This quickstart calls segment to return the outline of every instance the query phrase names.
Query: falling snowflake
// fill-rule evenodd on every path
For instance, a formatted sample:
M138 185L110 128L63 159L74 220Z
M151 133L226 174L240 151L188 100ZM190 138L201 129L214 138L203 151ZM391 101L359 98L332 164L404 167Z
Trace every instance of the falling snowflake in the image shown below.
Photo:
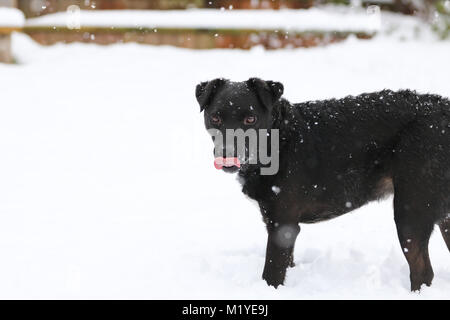
M277 196L281 191L280 187L276 186L272 186L272 190Z

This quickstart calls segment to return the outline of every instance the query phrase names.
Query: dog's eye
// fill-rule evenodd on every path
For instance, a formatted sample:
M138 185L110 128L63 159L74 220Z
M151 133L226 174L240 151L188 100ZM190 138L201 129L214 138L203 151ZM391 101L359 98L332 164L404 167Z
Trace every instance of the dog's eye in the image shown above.
M211 115L211 119L210 117L212 123L218 125L222 122L221 121L220 117L213 115L212 117Z
M255 116L249 116L244 119L244 124L248 125L252 125L252 124L256 123L257 119Z

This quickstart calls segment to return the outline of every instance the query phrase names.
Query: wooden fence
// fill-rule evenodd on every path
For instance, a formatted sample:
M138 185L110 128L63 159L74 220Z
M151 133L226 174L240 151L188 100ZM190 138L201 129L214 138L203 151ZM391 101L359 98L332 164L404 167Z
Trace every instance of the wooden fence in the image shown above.
M74 4L79 6L82 9L174 9L199 8L218 8L251 9L271 9L290 8L294 9L307 8L317 5L328 3L351 4L352 0L2 0L5 1L17 1L19 8L25 13L27 17L33 17L45 14L61 11L65 11L67 7ZM415 13L440 0L407 1L403 0L361 0L362 5L367 6L374 4L379 5L383 10L387 10L409 14Z
M370 39L374 34L359 32L331 32L311 31L286 33L273 30L231 29L190 29L184 28L180 29L162 28L155 29L137 28L97 28L89 27L73 30L63 27L25 27L23 31L40 44L49 45L62 42L63 43L79 42L100 44L104 45L118 43L127 43L131 42L154 45L168 45L185 48L198 49L228 48L249 49L255 46L262 46L268 49L311 47L325 45L342 41L351 35L361 39Z
M13 58L11 50L11 34L13 31L20 30L20 28L13 27L7 26L1 26L2 21L0 21L0 62L9 63L13 62ZM16 7L17 5L16 0L0 0L0 7Z
M13 59L11 52L11 36L8 34L2 33L5 32L0 29L0 63L2 62L6 63L10 63L14 60Z

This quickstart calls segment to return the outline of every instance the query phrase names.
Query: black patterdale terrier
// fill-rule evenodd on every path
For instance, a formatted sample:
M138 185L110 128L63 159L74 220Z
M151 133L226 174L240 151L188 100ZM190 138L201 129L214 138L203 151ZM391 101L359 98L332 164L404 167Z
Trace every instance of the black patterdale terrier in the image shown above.
M446 244L450 248L450 101L437 95L419 94L409 90L395 92L387 90L343 98L293 104L282 98L283 87L281 83L253 78L243 82L232 82L221 78L199 84L196 89L196 97L204 114L206 127L224 133L226 129L279 130L279 170L273 175L261 175L261 163L253 164L240 160L226 150L220 168L228 172L238 172L244 194L258 202L268 233L268 239L263 279L270 285L276 287L283 284L287 267L293 266L293 253L295 240L300 230L299 223L315 223L337 217L378 199L394 194L394 217L402 250L410 267L411 291L419 290L423 284L430 286L434 275L428 254L428 243L435 224L439 225Z

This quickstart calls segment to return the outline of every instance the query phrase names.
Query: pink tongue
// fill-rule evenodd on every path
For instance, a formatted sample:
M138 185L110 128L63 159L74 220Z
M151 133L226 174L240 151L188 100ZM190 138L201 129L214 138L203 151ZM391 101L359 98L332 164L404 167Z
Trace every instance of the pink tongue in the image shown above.
M225 158L217 158L214 160L214 164L215 168L219 170L223 168L224 166L226 167L230 167L235 166L239 168L240 168L240 162L238 158L234 157L229 157Z

